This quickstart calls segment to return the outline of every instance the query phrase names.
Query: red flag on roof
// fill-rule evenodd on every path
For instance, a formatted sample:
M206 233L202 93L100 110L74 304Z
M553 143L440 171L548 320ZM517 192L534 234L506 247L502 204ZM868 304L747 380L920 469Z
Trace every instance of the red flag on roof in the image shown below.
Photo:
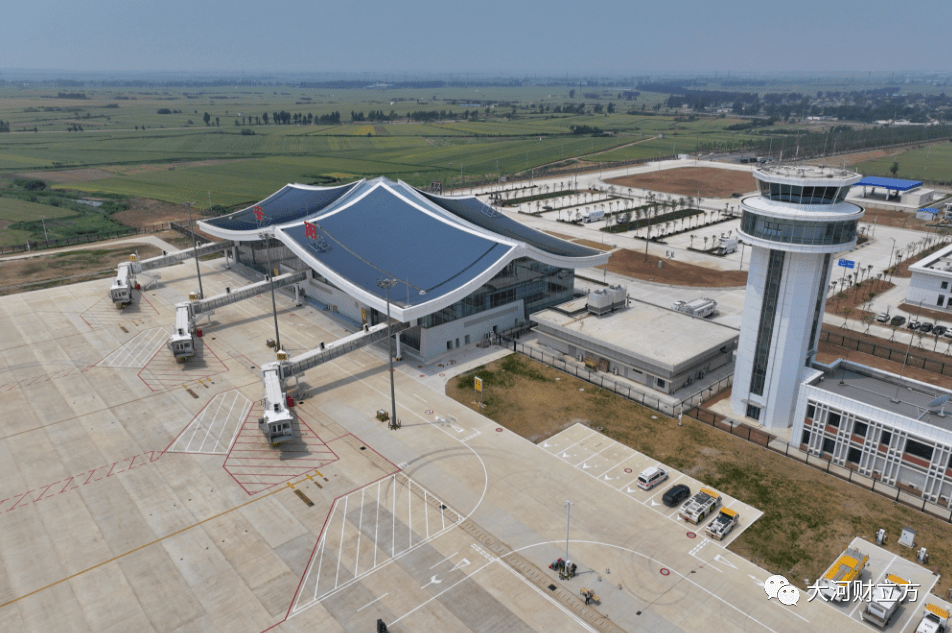
M260 221L264 219L264 214L263 210L260 205L255 205L253 208L256 219Z
M304 223L306 238L311 239L317 239L317 228L314 224L305 221Z

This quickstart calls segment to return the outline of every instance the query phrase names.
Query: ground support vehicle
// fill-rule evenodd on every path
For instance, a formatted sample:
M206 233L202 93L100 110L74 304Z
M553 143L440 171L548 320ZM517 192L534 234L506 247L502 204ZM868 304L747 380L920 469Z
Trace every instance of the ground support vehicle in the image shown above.
M848 600L849 588L851 583L855 580L859 580L863 570L868 563L869 555L855 548L847 548L827 571L817 583L820 593L829 601L843 601Z
M905 598L907 593L909 581L888 573L884 581L873 588L872 600L868 602L861 614L862 619L883 628L887 626Z
M711 521L705 529L705 533L716 540L722 540L739 522L739 513L729 508L722 508L713 521Z
M702 488L699 492L686 503L679 512L679 516L685 520L694 524L699 524L705 517L710 515L721 503L720 495L716 492L707 488Z
M943 609L928 602L924 607L923 615L914 633L945 633L948 628L949 613Z

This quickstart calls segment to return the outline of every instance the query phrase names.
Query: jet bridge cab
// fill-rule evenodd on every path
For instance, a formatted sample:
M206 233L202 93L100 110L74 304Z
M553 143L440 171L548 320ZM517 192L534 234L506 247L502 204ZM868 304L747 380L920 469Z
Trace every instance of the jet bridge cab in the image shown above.
M110 298L117 308L122 308L132 303L132 291L137 285L134 271L132 268L132 262L123 262L118 268L116 277L110 289Z
M176 319L174 332L170 337L167 343L167 347L171 351L178 362L183 362L188 358L195 354L195 343L191 323L189 316L189 303L181 303L176 305Z
M281 387L281 382L279 374L281 368L274 366L263 369L262 376L265 389L264 408L263 417L258 420L260 430L272 446L293 439L293 431L292 426L293 416L288 407L289 399L284 393Z

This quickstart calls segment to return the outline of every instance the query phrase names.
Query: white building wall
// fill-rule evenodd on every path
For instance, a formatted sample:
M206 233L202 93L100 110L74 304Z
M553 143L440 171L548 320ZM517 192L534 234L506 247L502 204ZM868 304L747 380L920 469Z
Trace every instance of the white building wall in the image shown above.
M952 294L952 274L940 271L916 270L912 269L910 282L906 297L907 304L917 305L922 301L922 307L934 310L945 310L952 311L949 305ZM941 306L939 302L941 297Z
M522 299L512 303L485 311L466 318L459 319L434 327L421 329L420 354L424 360L432 359L467 344L467 335L470 344L475 343L493 331L494 325L500 333L523 322L524 310Z
M950 457L952 453L952 431L881 409L816 387L805 382L801 387L793 423L790 443L795 446L801 445L805 429L811 432L808 450L811 454L827 456L836 464L845 464L853 424L858 420L868 425L866 437L860 448L861 454L857 469L861 475L876 476L885 484L892 485L899 483L912 486L921 491L925 499L946 504L952 494L952 478L948 474ZM836 444L831 454L823 451L824 427L817 424L808 427L805 422L809 401L841 413L842 417L835 439ZM934 447L932 461L925 467L925 472L905 462L902 457L908 438ZM880 450L884 433L889 433L890 439L885 451ZM814 373L806 381L812 381Z
M810 336L813 324L818 288L825 285L827 272L824 267L825 254L785 252L777 309L771 340L766 379L762 395L751 393L751 369L753 365L764 295L769 256L769 249L754 247L752 255L744 308L731 403L732 410L739 415L746 415L747 403L758 405L762 408L759 422L770 428L785 428L791 425L797 401L797 395L806 366L807 354L811 346Z
M309 297L330 307L332 312L337 312L354 322L361 323L360 305L356 300L340 289L335 288L316 279L309 279L306 288Z

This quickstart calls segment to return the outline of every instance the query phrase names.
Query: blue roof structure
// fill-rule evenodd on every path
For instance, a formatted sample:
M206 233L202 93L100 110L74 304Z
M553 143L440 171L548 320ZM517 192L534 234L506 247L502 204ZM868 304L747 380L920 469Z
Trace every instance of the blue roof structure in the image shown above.
M867 176L853 186L855 187L863 186L866 187L877 187L899 191L908 191L922 185L922 181L917 181L871 176Z
M219 218L205 221L210 226L231 231L254 231L272 226L285 224L297 221L329 206L350 192L358 183L351 183L346 185L332 188L313 187L300 185L288 185L255 205ZM257 219L255 212L257 206L262 219Z
M608 263L608 253L564 241L516 222L475 198L451 198L427 194L404 183L379 178L334 188L322 188L288 185L259 204L271 223L268 227L256 220L251 207L225 217L198 223L203 231L219 238L243 241L260 241L262 231L272 235L328 281L367 305L386 311L386 290L377 285L378 280L389 278L398 282L390 291L392 314L403 322L436 312L475 292L515 259L525 257L563 268L582 268Z

